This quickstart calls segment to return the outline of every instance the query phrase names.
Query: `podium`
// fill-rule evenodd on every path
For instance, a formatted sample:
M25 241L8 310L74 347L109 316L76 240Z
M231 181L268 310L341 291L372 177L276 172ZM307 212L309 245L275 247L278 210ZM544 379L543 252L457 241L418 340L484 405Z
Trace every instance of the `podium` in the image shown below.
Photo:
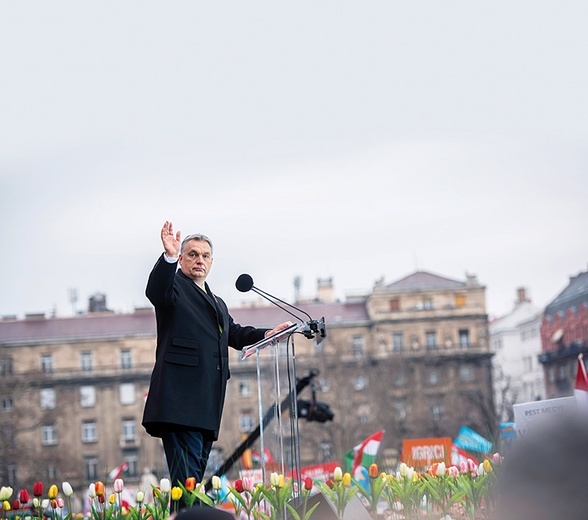
M300 449L298 423L296 361L294 342L294 333L301 333L308 337L305 332L308 328L307 324L293 324L287 328L241 350L241 360L255 356L257 375L257 400L260 430L259 434L260 446L261 478L264 484L270 484L270 474L274 472L287 476L291 475L298 483L297 490L302 489L300 478ZM289 412L288 419L284 419L285 411ZM275 419L270 421L263 418L269 416Z

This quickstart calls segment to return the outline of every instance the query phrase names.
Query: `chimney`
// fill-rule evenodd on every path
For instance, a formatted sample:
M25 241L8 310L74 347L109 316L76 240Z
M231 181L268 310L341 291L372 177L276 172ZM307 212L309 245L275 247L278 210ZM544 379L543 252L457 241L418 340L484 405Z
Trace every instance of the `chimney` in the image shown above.
M95 293L94 295L90 296L89 300L88 313L110 312L106 305L106 295L103 293Z
M327 278L317 278L317 301L324 303L333 303L335 300L334 296L333 281L332 277Z
M526 293L526 289L523 287L521 287L517 289L517 299L516 303L518 304L528 302L531 300L527 297Z

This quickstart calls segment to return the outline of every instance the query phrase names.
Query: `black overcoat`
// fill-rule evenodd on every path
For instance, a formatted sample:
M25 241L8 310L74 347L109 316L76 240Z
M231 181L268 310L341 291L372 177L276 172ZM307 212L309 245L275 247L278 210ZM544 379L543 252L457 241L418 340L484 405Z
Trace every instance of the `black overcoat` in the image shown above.
M228 357L228 346L239 350L262 339L267 329L259 329L234 323L223 300L213 294L207 286L205 292L177 268L177 263L168 263L162 255L153 268L147 284L146 295L155 308L157 325L157 343L155 361L145 406L142 424L150 435L160 437L162 429L203 429L211 431L217 439L225 397L227 380L230 376Z

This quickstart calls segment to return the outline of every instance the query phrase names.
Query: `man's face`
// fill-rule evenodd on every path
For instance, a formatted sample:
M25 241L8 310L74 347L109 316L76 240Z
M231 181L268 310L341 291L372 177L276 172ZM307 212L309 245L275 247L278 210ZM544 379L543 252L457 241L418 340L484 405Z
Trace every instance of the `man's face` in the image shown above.
M186 276L200 284L204 282L210 270L213 260L210 246L206 241L192 240L187 243L183 254L179 254L179 262L181 270Z

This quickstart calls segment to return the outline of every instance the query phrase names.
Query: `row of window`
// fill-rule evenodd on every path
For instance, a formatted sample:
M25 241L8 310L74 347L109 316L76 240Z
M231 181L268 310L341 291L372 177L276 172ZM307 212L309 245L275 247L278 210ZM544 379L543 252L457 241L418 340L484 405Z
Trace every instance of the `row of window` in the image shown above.
M450 307L460 308L466 306L467 299L466 294L459 293L454 295L453 302L447 301L440 306L444 305ZM415 306L408 310L431 310L434 308L433 299L429 297L425 297L418 301ZM401 303L399 298L394 298L389 301L389 305L390 311L397 312L401 310Z
M39 404L41 409L46 410L56 409L57 405L57 396L55 388L49 387L45 388L41 388L39 392ZM79 401L81 408L90 408L95 406L97 401L96 392L96 387L93 385L85 385L80 387ZM121 405L133 405L136 401L136 391L134 383L121 383L119 386L119 401ZM8 411L13 409L14 405L14 398L10 395L4 396L0 399L0 406L2 411Z
M94 353L91 351L82 351L80 354L80 368L82 371L89 372L93 371L94 367ZM40 357L40 368L43 373L53 373L55 368L53 354L42 354ZM133 365L132 358L132 351L129 349L122 349L119 354L119 366L123 369L132 369ZM13 373L13 365L12 358L8 356L0 357L0 375L8 375Z
M83 443L94 443L98 441L98 424L94 419L83 420L81 426L81 438ZM121 424L121 441L131 443L135 441L137 437L137 424L135 418L123 418ZM58 444L58 436L56 424L46 424L41 426L41 443L46 446Z
M408 346L412 348L416 348L420 347L420 338L415 334L411 334L409 338L409 344L407 345L405 341L405 332L392 332L392 350L398 352L402 351ZM352 354L356 357L360 357L366 354L366 344L364 336L360 335L354 335L351 339L351 346ZM428 350L436 350L439 348L438 337L438 332L434 330L425 331L425 345ZM471 347L470 333L469 329L458 329L458 347L464 349ZM450 334L445 337L444 342L452 344L452 339Z

